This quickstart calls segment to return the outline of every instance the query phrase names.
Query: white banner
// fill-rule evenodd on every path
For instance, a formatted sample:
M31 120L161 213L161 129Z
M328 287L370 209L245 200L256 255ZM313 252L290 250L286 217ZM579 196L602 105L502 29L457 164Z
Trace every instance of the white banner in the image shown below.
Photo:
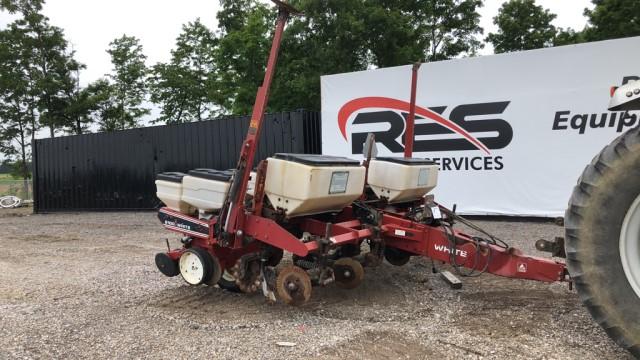
M438 187L432 191L440 203L450 207L456 203L459 213L562 217L573 187L584 168L603 147L625 130L638 125L639 113L607 112L610 88L631 81L640 80L640 37L498 55L469 58L423 64L419 72L414 148L414 157L430 158L440 164ZM326 76L321 77L322 99L322 153L362 159L362 145L368 132L375 133L380 155L402 156L405 121L409 106L411 75L411 66L398 67Z

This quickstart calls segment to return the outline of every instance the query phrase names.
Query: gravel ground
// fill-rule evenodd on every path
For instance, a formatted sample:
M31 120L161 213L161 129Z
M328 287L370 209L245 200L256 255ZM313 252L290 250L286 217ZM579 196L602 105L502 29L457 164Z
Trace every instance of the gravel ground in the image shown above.
M342 290L335 287L315 288L311 302L300 308L267 304L261 295L234 294L215 287L190 287L179 278L165 278L154 268L153 255L164 248L165 237L177 245L177 237L163 230L153 213L103 213L30 215L28 210L0 211L1 245L0 270L0 358L155 358L276 359L280 358L365 359L489 358L558 359L631 359L630 355L617 347L592 320L575 293L562 284L551 284L505 279L489 275L464 280L463 290L453 290L431 273L429 261L414 259L406 266L397 268L385 263L380 268L368 269L365 284L354 290ZM561 235L563 229L551 223L480 221L481 225L525 251L534 252L533 244L536 239ZM294 347L278 347L280 341L294 342Z

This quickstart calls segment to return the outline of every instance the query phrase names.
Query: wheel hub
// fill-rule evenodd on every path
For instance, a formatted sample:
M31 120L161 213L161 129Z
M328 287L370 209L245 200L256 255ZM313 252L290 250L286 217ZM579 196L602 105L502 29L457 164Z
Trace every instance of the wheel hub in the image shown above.
M620 239L620 255L623 268L628 281L638 297L640 298L640 196L638 196L630 207L624 219L621 230Z
M295 291L298 287L295 283L296 282L290 282L287 284L287 288L291 291Z

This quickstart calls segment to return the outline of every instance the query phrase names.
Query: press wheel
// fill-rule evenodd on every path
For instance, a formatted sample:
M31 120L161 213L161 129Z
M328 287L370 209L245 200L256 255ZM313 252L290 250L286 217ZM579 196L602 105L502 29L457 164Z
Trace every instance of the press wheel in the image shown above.
M333 268L336 286L345 289L353 289L359 286L362 282L364 278L364 268L359 262L351 258L341 258L334 263Z
M283 268L280 270L276 279L276 289L278 296L284 303L295 306L304 304L310 299L312 288L311 280L306 271L299 267L291 265Z
M218 284L221 288L232 292L236 292L237 293L242 291L238 288L238 287L233 276L230 271L225 269L222 273L220 278L218 282Z

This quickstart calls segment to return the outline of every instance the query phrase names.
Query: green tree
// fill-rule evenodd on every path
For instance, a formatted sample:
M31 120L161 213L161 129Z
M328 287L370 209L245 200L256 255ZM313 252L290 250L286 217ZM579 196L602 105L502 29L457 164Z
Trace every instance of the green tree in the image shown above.
M593 10L585 9L584 13L588 20L588 25L584 31L584 36L587 41L595 41L627 37L640 35L640 1L634 0L591 0L595 6Z
M0 32L0 150L14 165L14 171L25 179L30 176L28 165L30 158L30 147L38 130L43 126L48 127L52 137L64 122L64 99L71 80L71 72L79 70L82 66L73 59L73 52L68 50L68 44L61 29L49 24L49 20L39 12L42 1L1 1L0 9L18 13L22 16Z
M424 12L427 8L419 6L420 1L416 2L404 2L384 0L370 0L363 3L365 7L366 18L361 26L363 31L362 37L366 39L366 43L361 44L371 50L371 57L369 61L380 67L386 67L406 64L424 60L427 56L424 50L429 49L429 38L419 31L421 27L415 26L422 21L416 12Z
M220 41L214 56L218 74L215 82L215 86L211 89L213 97L220 99L220 104L228 112L235 114L249 114L253 106L256 88L261 84L269 49L271 29L275 16L271 9L255 0L242 0L237 2L225 0L221 2L222 9L218 14Z
M305 16L292 18L284 34L283 45L273 86L268 111L281 111L299 108L318 109L320 105L320 75L363 70L372 67L383 67L407 64L422 60L431 61L473 54L482 46L475 36L483 32L479 25L480 16L477 10L482 4L482 0L354 0L346 1L324 0L292 0L292 4L304 12ZM275 14L271 9L254 0L229 1L221 0L222 8L218 15L220 43L216 57L218 80L215 87L226 110L237 114L250 112L253 105L255 90L261 83L264 72L264 64L268 54Z
M502 5L497 16L493 20L494 24L498 26L498 32L488 34L486 40L492 44L496 53L535 49L545 47L552 46L557 30L551 23L557 16L541 6L536 5L534 0L510 0Z
M62 115L63 110L60 106L64 103L60 99L66 96L65 90L72 82L72 73L84 67L73 59L74 53L68 49L68 43L65 38L63 30L49 24L49 19L38 12L24 10L21 18L10 24L8 28L14 33L13 40L19 44L14 50L20 58L20 64L28 79L28 92L38 107L34 113L34 120L41 126L49 128L50 137L55 136L56 130L64 126L65 119Z
M235 31L239 31L243 29L247 23L248 16L255 8L258 3L254 0L219 0L221 8L217 13L218 27L223 34L227 34Z
M10 13L25 12L37 12L41 10L45 0L0 0L0 10L5 10Z
M151 75L150 87L151 101L160 105L162 109L161 116L155 122L180 123L200 120L215 115L213 89L216 74L214 54L217 40L212 32L198 20L183 26L182 32L177 39L175 49L171 51L172 57L169 63L160 63L154 66Z
M320 75L365 70L370 64L371 54L368 49L369 37L365 14L365 4L363 0L344 1L307 0L295 4L305 13L304 17L295 17L284 34L283 45L274 82L269 108L270 111L283 111L301 108L320 109Z
M146 57L138 39L134 37L125 35L112 41L107 52L111 57L113 72L107 76L111 81L111 107L103 113L103 128L107 130L118 130L137 127L142 116L149 114L151 110L143 106L147 92L146 82L147 78L147 68L145 64Z
M475 36L483 32L479 25L480 16L477 11L483 2L479 0L420 0L414 1L376 0L331 1L325 0L299 0L295 4L305 13L304 17L294 19L284 35L283 46L286 50L282 52L270 105L272 111L289 110L302 107L312 109L320 109L320 75L364 70L373 67L385 67L409 64L418 61L430 61L446 59L475 53L481 45Z
M14 168L24 180L30 177L27 165L30 154L30 144L37 129L36 112L36 104L30 92L30 84L28 75L24 70L21 48L23 35L14 28L10 28L0 31L0 81L0 152L14 164Z
M480 18L478 10L482 5L482 0L421 0L414 2L412 15L418 23L418 29L420 36L427 39L429 45L425 52L425 59L429 61L450 59L465 54L474 55L482 45L480 41L476 39L476 35L483 33L483 29L479 26Z
M109 123L106 116L113 107L111 100L111 87L108 81L104 79L100 79L81 89L78 84L68 89L67 98L61 99L64 103L60 105L63 110L63 115L66 120L64 128L67 133L78 134L89 132L91 124L97 123L101 128L101 130L110 131L117 130L114 128L105 129L105 124Z
M583 31L576 31L571 28L564 29L558 28L556 35L553 40L553 45L558 46L576 44L580 43L585 42L584 35Z

